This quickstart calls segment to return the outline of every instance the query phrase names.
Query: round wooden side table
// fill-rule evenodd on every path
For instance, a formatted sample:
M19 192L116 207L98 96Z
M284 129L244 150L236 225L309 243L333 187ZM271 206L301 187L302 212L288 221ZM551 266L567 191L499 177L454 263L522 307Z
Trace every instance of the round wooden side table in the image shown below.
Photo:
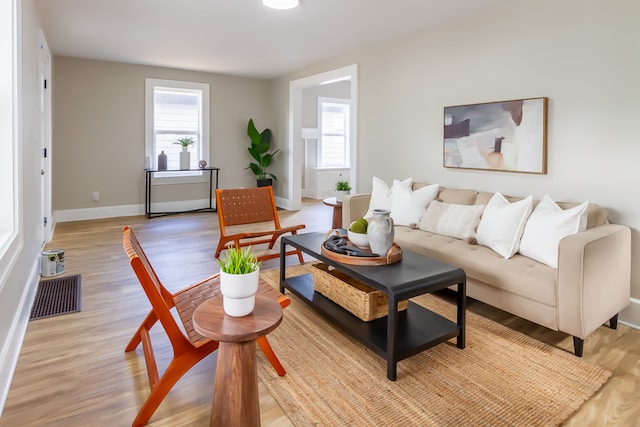
M333 207L332 228L334 229L338 229L342 228L342 202L337 202L336 197L331 197L323 199L323 204Z
M221 295L216 295L196 308L193 315L194 329L202 335L219 342L210 426L227 426L236 425L245 427L260 426L260 416L257 371L256 366L256 339L269 333L279 325L282 319L282 306L273 298L257 296L254 311L249 315L241 317L232 317L225 314Z

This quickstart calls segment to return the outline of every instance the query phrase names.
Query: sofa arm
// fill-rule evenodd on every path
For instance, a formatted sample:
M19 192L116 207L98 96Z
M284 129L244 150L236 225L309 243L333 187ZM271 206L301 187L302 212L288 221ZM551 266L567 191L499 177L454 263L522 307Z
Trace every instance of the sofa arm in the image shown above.
M357 219L362 218L368 210L371 194L363 194L355 194L343 196L342 209L342 223L344 228L348 228L351 223Z
M558 259L557 282L558 308L558 322L559 330L582 339L613 317L629 304L630 296L631 252L631 235L630 228L622 225L606 224L566 237L560 241Z

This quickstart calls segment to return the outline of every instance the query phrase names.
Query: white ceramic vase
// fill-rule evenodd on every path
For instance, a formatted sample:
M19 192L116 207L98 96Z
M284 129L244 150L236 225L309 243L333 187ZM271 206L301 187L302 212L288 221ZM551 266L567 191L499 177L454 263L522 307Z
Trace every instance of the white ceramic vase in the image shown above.
M255 298L259 284L259 269L251 273L245 274L231 274L220 271L220 290L223 297L223 307L226 314L233 317L240 317L248 315L254 310L255 304Z
M190 169L190 153L187 146L183 146L181 151L180 154L180 169L182 170L186 170Z
M390 211L383 209L373 209L373 216L369 223L367 230L370 248L372 253L376 253L380 256L386 256L388 251L393 244L394 236L394 224L393 220L390 216Z

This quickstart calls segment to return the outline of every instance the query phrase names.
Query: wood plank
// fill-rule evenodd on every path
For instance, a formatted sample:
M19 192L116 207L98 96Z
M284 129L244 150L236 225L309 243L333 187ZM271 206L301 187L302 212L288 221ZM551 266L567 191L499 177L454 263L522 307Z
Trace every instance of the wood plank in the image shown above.
M65 248L65 275L83 274L82 312L30 322L0 423L0 427L31 426L129 425L150 391L141 348L126 355L123 349L150 307L121 247L122 227L127 224L133 227L158 274L169 289L175 292L218 271L213 255L218 239L217 217L212 212L148 219L142 216L62 223L56 226L54 238L47 248ZM610 381L567 422L568 426L599 425L635 425L640 417L640 372L637 367L640 356L640 331L621 325L615 330L602 326L585 340L585 359L611 370L614 374ZM177 425L206 426L209 422L216 362L215 353L197 365L179 381L153 416L149 425L161 426ZM552 331L471 299L467 308L572 353L572 337ZM284 225L305 223L308 231L327 231L331 228L332 208L319 201L305 200L301 212L278 211ZM262 426L290 426L290 421L263 385L258 384ZM159 327L151 334L158 357L158 369L163 372L170 358L171 348ZM277 259L263 262L264 268L279 266ZM297 263L295 257L290 257L292 265Z

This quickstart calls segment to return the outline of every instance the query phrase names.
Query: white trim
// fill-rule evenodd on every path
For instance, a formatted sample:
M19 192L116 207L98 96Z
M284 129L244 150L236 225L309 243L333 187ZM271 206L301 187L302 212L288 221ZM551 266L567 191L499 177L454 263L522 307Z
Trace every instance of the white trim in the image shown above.
M0 272L0 291L1 291L16 261L16 255L23 246L22 201L22 188L21 171L22 160L21 125L22 109L21 23L21 3L14 0L2 3L1 9L3 18L0 28L1 33L0 42L0 55L3 61L0 73L2 92L10 96L1 99L3 104L0 108L8 113L0 118L0 138L4 141L1 146L6 148L4 155L0 161L0 179L3 183L4 188L0 202L4 205L0 215ZM5 55L12 57L9 61L5 61Z
M281 197L274 196L274 200L276 204L276 206L285 209L289 209L287 208L288 204L288 200Z
M6 341L0 351L0 393L0 417L4 408L23 342L27 328L31 310L37 289L37 285L39 277L39 257L32 265L28 283L24 288L15 316L9 328Z
M619 323L620 323L635 329L640 329L640 299L630 298L630 303L621 313L619 317Z
M110 206L92 208L61 210L54 211L55 223L65 222L86 220L144 215L145 210L143 204ZM209 206L209 198L205 199L152 203L152 212L163 212L186 211L204 208Z
M153 126L154 110L153 111L154 101L153 97L155 87L161 87L194 90L198 90L202 92L202 114L200 118L201 122L201 143L202 157L197 160L206 160L209 165L210 163L210 84L205 83L162 79L146 78L145 81L145 156L148 157L153 168L157 168L154 145L154 130ZM187 183L198 182L206 182L206 177L202 174L193 176L189 174L182 176L176 172L164 177L160 176L152 178L152 185ZM191 155L199 156L199 153L191 153Z
M350 182L354 193L357 192L357 178L358 158L356 157L358 140L357 130L358 114L358 64L348 66L311 76L291 81L289 88L289 116L288 142L289 154L288 174L290 178L288 184L288 198L283 206L287 209L296 210L301 209L302 171L300 167L304 160L302 156L304 148L301 136L302 132L302 93L305 88L322 85L344 80L350 80L351 119L350 124L350 151L351 163Z
M42 102L39 119L41 119L40 140L41 145L40 150L47 150L47 156L45 159L43 151L40 152L41 169L45 172L41 179L41 195L42 211L40 220L42 225L42 240L44 244L52 239L53 233L52 208L51 202L52 190L52 177L53 173L52 164L53 147L52 146L52 130L51 126L52 116L51 92L52 88L51 55L46 38L42 30L38 29L38 67L39 71L38 76L38 93L42 98L38 101ZM46 81L47 85L45 90L41 77ZM43 223L45 217L48 219L47 224Z

